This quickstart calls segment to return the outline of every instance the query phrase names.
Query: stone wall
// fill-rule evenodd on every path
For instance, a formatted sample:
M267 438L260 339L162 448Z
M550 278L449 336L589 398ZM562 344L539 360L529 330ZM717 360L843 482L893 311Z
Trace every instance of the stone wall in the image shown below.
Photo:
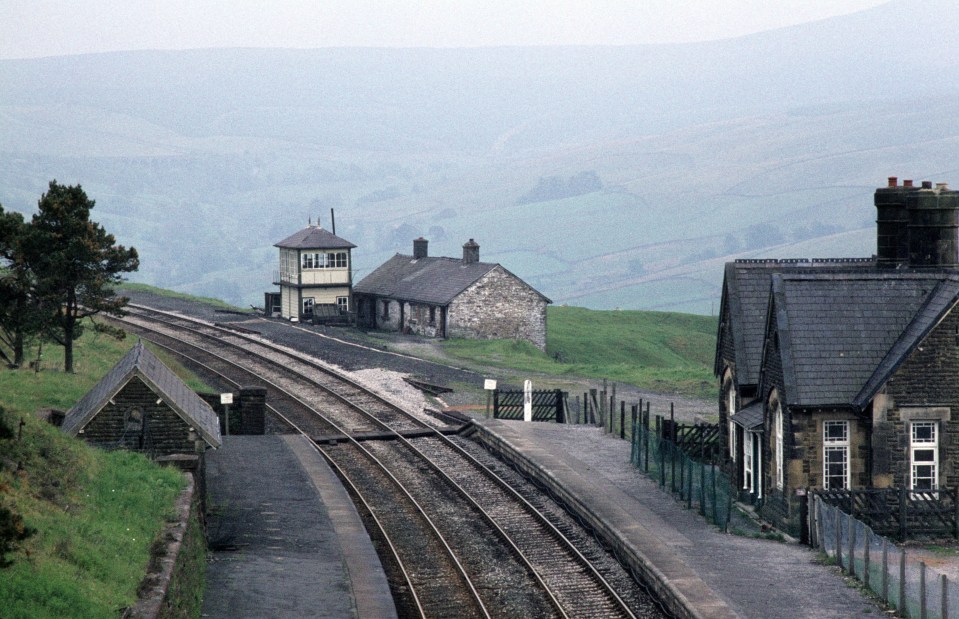
M543 351L546 346L546 300L537 292L502 267L497 266L456 298L449 306L447 336L474 339L513 339L529 341Z
M937 421L939 470L938 481L940 487L954 487L959 484L959 418L959 318L959 313L953 311L922 341L887 382L883 392L874 398L873 415L873 448L876 452L873 480L877 486L909 486L909 465L910 421Z

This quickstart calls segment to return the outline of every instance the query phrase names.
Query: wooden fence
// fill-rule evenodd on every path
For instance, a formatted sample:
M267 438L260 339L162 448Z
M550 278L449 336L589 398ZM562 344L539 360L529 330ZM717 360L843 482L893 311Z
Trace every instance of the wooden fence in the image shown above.
M566 397L562 390L532 390L532 421L554 421L560 423L565 423L565 415L564 404ZM522 420L524 416L524 390L500 390L493 390L493 417L499 419Z
M880 535L896 536L901 540L916 537L959 537L959 487L950 490L918 491L901 488L846 490L823 490L814 492L827 504L831 505L865 523Z

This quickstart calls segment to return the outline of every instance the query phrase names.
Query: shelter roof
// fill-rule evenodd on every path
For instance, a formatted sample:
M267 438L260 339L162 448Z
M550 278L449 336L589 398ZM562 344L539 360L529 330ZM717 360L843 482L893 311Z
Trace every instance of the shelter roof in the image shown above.
M291 249L347 249L357 247L350 242L335 235L319 226L311 225L297 232L274 245L276 247Z
M209 405L191 389L150 351L140 341L75 405L68 412L61 427L67 433L75 435L87 425L120 390L136 375L148 386L211 446L215 448L220 447L221 439L218 417Z

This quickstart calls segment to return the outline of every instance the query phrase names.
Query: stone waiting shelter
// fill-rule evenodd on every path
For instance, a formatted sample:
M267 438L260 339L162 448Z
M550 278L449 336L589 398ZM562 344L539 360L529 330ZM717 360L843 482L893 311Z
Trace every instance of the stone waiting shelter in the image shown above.
M61 427L64 432L102 448L140 451L154 459L175 454L193 454L222 446L219 419L212 408L139 341L66 415Z

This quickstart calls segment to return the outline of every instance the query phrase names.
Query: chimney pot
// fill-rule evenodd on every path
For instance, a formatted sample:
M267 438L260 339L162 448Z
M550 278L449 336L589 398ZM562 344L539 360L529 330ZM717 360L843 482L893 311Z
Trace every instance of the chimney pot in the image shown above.
M930 181L922 181L921 186L922 189L932 189L932 182Z
M898 177L893 176L889 176L891 177L888 177L888 187L893 188L897 187L898 185Z
M907 187L910 188L914 186L913 184L913 180L911 179L905 179L903 182L903 187Z

